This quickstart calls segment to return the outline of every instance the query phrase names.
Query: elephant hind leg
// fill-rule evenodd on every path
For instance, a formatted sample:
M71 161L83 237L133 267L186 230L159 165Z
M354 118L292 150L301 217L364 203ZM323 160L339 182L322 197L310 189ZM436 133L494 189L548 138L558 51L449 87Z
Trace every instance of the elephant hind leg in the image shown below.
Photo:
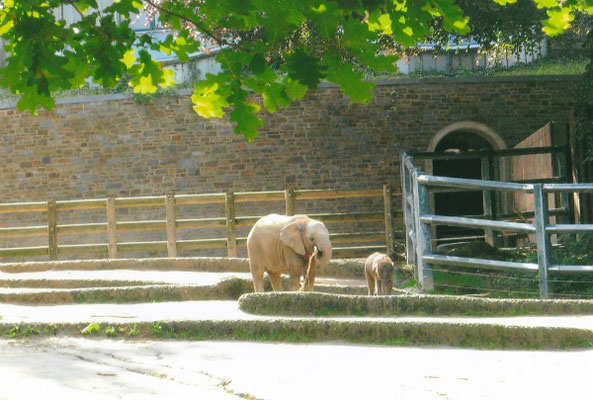
M263 269L255 268L250 264L250 269L252 276L254 288L255 293L256 292L264 292L264 273Z
M371 296L375 294L375 281L371 274L365 270L365 274L367 285L368 291L368 295Z
M268 271L267 273L270 279L273 291L277 292L279 291L283 291L283 288L281 278L281 273L279 272L272 272Z

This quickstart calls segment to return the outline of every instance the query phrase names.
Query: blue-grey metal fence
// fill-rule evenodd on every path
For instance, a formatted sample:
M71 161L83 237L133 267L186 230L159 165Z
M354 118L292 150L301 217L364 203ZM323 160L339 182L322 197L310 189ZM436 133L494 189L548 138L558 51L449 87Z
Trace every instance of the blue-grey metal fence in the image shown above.
M466 267L511 270L538 271L540 298L549 298L548 275L549 271L568 272L593 272L593 265L567 265L553 264L550 255L550 235L562 233L576 233L593 232L593 224L550 224L547 196L555 193L563 195L578 192L593 193L593 184L558 184L501 182L497 181L453 178L428 175L414 165L414 157L404 152L402 156L401 165L402 192L407 262L414 265L415 276L420 287L424 291L432 290L434 286L432 271L427 265L457 266ZM435 225L445 225L483 229L487 231L492 230L519 232L535 234L537 250L537 264L491 260L435 254L432 230ZM482 218L435 215L431 213L429 192L435 188L532 193L534 201L534 222L515 222L496 220L486 213Z

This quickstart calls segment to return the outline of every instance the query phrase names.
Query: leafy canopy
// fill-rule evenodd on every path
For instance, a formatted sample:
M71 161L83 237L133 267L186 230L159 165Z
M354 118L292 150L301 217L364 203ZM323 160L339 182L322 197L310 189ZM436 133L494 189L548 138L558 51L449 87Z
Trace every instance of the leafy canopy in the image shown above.
M17 108L34 114L39 106L49 109L54 107L52 92L83 86L87 78L104 87L114 87L126 74L132 77L129 83L137 93L150 93L173 84L173 73L151 58L150 50L175 53L181 62L189 61L189 55L210 43L222 49L215 56L223 71L195 84L192 100L196 113L205 118L229 116L235 124L234 130L251 142L263 124L257 114L262 108L249 97L251 92L262 97L264 108L271 113L303 97L309 89L315 89L322 80L333 82L354 102L368 103L372 97L373 82L364 82L360 67L380 72L395 72L397 56L383 52L381 38L386 37L403 46L413 46L431 33L431 22L438 18L445 31L460 34L469 34L468 18L454 0L116 0L101 10L96 0L0 0L0 35L7 43L4 50L9 54L5 68L0 69L0 85L21 96ZM581 11L593 13L593 0L533 0L538 7L546 10L547 16L543 23L544 32L551 35L560 33L569 26L575 13ZM159 21L173 31L161 41L146 35L138 37L130 26L131 20L144 9L158 15ZM80 18L70 25L56 17L58 8L72 6ZM491 0L504 6L517 0ZM279 58L281 68L272 67Z

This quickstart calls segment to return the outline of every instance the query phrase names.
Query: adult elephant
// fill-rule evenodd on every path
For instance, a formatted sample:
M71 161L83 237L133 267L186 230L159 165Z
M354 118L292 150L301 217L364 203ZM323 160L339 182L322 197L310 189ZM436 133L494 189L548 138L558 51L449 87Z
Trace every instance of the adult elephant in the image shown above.
M264 292L263 279L264 271L268 274L274 291L282 291L281 273L289 273L289 290L298 290L300 286L300 277L305 276L303 289L309 291L313 289L317 265L322 266L327 265L332 255L332 249L328 231L325 225L320 221L312 219L305 215L286 216L275 214L270 214L259 219L252 228L247 239L247 246L250 270L253 278L255 292Z

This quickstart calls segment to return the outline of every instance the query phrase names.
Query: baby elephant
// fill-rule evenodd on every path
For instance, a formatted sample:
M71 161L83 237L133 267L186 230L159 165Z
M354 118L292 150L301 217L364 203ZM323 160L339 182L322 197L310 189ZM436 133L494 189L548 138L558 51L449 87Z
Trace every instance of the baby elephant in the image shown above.
M390 295L393 285L394 263L386 254L378 253L377 252L372 254L366 259L365 266L365 273L368 289L368 295Z

